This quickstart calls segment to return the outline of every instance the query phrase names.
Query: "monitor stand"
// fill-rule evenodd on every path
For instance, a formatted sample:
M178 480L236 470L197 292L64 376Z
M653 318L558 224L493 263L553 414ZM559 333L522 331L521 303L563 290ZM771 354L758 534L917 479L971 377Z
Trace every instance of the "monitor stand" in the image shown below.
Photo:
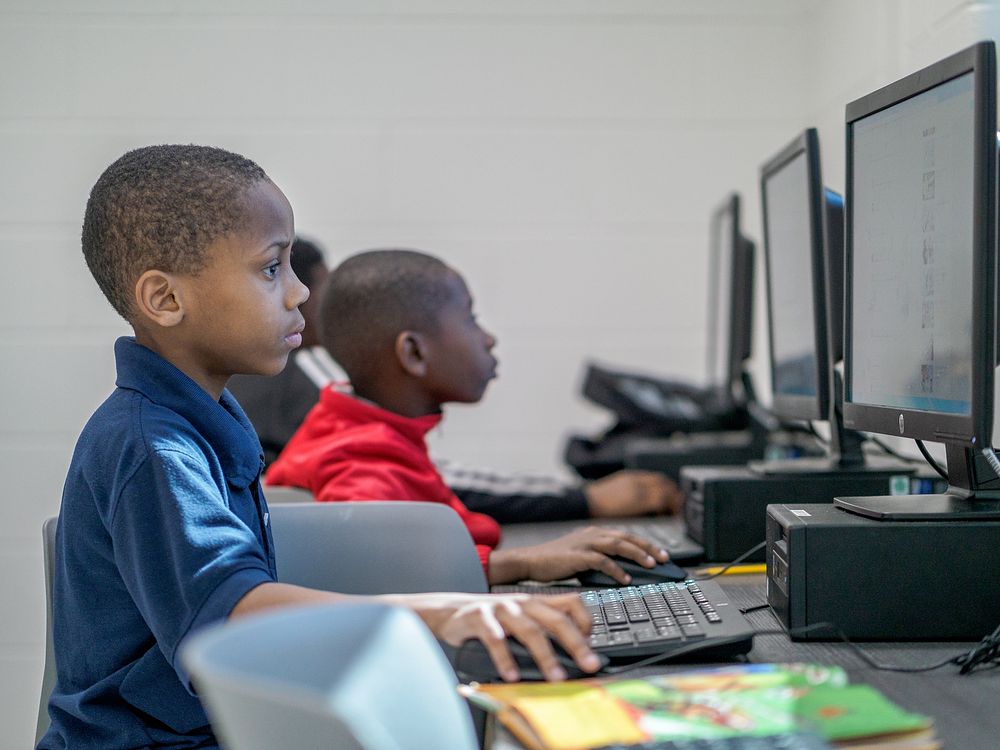
M1000 520L1000 480L979 452L967 447L946 444L947 460L950 486L946 493L934 495L874 496L870 497L836 497L833 503L846 511L877 520L892 521L965 521Z
M747 467L756 474L769 477L797 477L803 475L818 477L836 477L863 476L877 474L887 474L914 473L915 465L893 456L875 456L864 454L863 447L866 440L864 434L845 428L836 395L840 389L835 389L834 406L829 413L830 437L829 452L826 456L792 459L753 461Z

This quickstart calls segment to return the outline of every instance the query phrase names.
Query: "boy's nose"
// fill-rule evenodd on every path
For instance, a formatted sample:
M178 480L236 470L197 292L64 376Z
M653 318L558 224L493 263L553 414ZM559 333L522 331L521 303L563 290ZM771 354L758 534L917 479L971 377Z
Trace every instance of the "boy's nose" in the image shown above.
M288 309L293 309L298 307L304 303L310 296L310 289L296 277L292 275L293 282L291 288L287 297L290 303Z
M488 349L491 350L496 347L498 342L497 337L493 334L489 332L485 332L486 334L486 344Z

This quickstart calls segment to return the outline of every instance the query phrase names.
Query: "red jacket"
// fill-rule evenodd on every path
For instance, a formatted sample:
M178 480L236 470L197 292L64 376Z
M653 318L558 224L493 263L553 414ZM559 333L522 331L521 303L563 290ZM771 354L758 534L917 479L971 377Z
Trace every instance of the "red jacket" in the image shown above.
M475 542L481 562L488 573L488 556L500 541L500 526L489 516L469 511L444 482L430 459L424 436L442 420L440 413L410 419L328 387L322 390L318 402L265 475L266 484L307 488L320 501L394 500L439 502L453 508L461 517Z

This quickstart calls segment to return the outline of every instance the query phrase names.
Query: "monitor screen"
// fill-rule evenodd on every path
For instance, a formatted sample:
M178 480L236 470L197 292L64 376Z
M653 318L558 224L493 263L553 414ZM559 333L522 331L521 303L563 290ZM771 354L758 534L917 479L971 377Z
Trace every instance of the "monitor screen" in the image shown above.
M849 400L858 404L955 415L971 415L973 394L973 324L975 101L971 71L853 122L852 127L852 220L851 316Z
M801 150L776 171L764 175L763 182L765 244L772 367L772 387L775 397L801 398L806 406L814 405L803 414L781 414L788 417L816 418L825 417L815 406L819 396L818 349L816 338L816 316L823 312L823 303L817 304L813 278L822 276L822 257L814 258L814 249L819 240L812 229L810 201L815 192L810 190L810 178L806 150ZM814 272L815 262L821 263Z
M716 405L737 406L752 397L752 388L744 384L744 361L752 355L753 288L754 280L754 243L742 234L740 222L740 195L732 192L712 213L710 231L710 250L708 328L708 370L709 390L715 393Z
M725 389L730 385L730 372L732 353L732 310L734 263L734 245L736 222L734 201L728 201L712 215L710 234L709 309L708 366L709 385L714 388Z

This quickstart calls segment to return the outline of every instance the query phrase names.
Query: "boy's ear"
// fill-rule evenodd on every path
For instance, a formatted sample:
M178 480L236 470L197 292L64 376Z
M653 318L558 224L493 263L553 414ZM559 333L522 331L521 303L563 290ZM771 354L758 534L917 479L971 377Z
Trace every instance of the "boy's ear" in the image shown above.
M405 371L412 376L420 378L425 376L427 372L427 348L425 339L420 333L412 331L403 331L396 336L394 350L398 362Z
M176 280L171 274L153 269L144 272L137 281L135 287L135 304L138 314L143 318L162 327L171 327L180 323L184 316L184 311Z

